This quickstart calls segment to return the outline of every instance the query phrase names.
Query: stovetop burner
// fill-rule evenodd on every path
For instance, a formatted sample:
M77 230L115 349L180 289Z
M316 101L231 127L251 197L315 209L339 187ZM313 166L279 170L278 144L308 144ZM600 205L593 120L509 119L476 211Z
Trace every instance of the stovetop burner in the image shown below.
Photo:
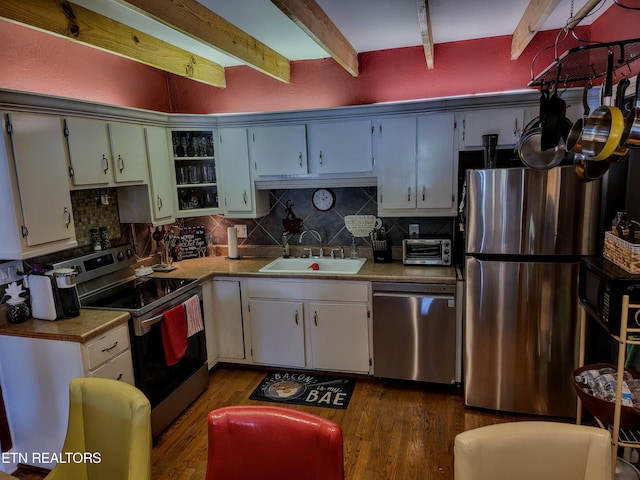
M132 312L138 315L144 311L152 309L160 302L177 295L188 287L195 283L196 279L140 277L124 282L81 298L81 307L115 310L124 310Z

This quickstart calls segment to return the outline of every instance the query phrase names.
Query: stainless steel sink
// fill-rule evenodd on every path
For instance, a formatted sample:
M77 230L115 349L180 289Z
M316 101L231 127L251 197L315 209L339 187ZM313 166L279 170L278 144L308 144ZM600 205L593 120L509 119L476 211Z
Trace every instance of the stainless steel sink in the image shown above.
M288 273L329 274L357 274L367 260L366 258L351 259L313 258L286 258L280 257L258 270L264 273Z

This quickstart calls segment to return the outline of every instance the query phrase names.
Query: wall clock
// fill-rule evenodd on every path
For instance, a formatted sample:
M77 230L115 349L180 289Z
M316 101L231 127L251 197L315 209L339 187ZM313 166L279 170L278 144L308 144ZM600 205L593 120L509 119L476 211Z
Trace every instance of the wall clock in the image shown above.
M334 207L335 201L335 195L333 191L329 189L323 188L319 188L314 191L312 195L312 199L313 205L317 210L322 211L327 211Z

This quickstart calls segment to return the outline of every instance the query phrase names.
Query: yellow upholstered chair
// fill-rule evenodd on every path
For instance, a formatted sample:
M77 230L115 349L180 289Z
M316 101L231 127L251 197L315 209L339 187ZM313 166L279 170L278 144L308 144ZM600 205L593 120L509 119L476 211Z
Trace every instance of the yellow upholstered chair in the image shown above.
M607 430L589 426L543 421L524 421L498 424L482 427L464 432L456 436L454 444L454 480L612 480L612 452L611 437Z
M140 390L124 382L101 378L73 378L70 384L70 398L69 421L63 449L63 458L68 456L68 461L58 463L45 479L50 480L150 480L152 442L149 400Z

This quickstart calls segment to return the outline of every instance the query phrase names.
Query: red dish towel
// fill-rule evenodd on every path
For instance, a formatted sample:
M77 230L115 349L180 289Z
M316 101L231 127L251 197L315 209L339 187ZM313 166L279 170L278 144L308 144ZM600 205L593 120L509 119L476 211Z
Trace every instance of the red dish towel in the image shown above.
M202 315L200 305L200 300L198 295L194 295L183 303L186 311L187 325L187 337L190 337L195 334L204 330Z
M184 305L180 304L163 313L163 319L160 324L166 363L169 367L179 362L185 354L187 347L187 338L186 315Z

